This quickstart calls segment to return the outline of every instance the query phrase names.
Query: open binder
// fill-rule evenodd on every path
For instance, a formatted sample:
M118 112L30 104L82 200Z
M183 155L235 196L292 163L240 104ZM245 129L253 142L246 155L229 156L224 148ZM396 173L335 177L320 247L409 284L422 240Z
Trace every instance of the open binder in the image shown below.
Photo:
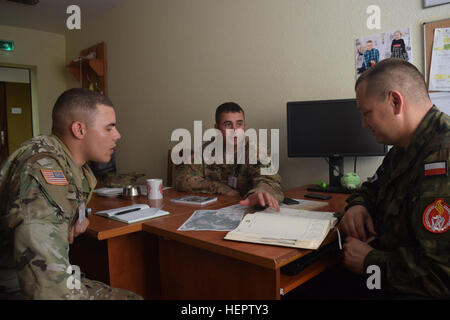
M323 212L303 210L290 209L282 207L279 212L269 208L264 211L246 215L237 228L227 234L224 239L247 242L308 249L318 249L338 220L332 212Z

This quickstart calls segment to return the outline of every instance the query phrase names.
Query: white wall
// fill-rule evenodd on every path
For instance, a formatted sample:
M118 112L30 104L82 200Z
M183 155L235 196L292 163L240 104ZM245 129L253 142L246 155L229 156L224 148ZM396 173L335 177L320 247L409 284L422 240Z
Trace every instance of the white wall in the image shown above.
M80 50L102 41L106 41L108 62L108 93L117 107L118 127L122 134L117 151L119 172L143 172L155 177L165 177L167 149L172 131L177 128L193 129L193 120L204 120L204 127L213 125L215 108L224 101L235 101L245 108L247 119L247 128L280 128L281 173L284 188L328 179L328 166L323 159L287 159L286 123L286 101L349 98L354 97L355 63L353 54L355 38L405 27L412 27L413 56L415 64L422 70L422 22L446 18L450 15L450 4L422 10L422 0L236 0L136 0L117 7L90 24L82 24L82 31L67 31L67 61L77 56ZM381 30L368 30L366 8L373 3L381 7ZM363 179L372 175L380 161L379 157L358 160L358 171ZM353 159L346 159L346 171L353 171Z

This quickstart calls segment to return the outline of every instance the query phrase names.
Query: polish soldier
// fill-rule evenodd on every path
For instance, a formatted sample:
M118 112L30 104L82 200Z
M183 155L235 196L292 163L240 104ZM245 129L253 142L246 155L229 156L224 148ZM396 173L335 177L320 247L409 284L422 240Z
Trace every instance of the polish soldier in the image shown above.
M1 250L3 254L0 263L1 281L0 294L3 298L50 299L141 299L136 294L122 289L111 288L105 284L84 278L76 266L71 266L69 259L69 244L73 242L75 237L86 230L89 224L86 214L86 207L97 181L86 161L108 162L113 152L120 135L116 127L116 120L112 102L105 96L83 89L77 88L68 90L58 98L53 109L52 117L53 125L51 135L32 138L20 146L8 159L2 167L0 173L0 206ZM20 295L17 289L20 284Z
M450 222L449 215L450 193L450 184L448 173L450 138L449 130L450 118L431 103L423 76L413 65L400 59L387 59L380 62L361 75L355 85L358 108L363 117L362 124L371 130L378 143L393 145L373 177L363 184L362 188L349 197L346 211L340 223L343 230L347 235L344 251L344 263L350 270L360 274L365 273L369 266L378 266L381 274L381 287L391 296L450 298ZM365 243L372 235L376 237L373 243Z

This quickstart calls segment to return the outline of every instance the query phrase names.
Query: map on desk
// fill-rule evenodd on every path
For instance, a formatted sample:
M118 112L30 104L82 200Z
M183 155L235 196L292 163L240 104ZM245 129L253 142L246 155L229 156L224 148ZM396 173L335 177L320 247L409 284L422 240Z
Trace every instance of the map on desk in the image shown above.
M244 214L248 207L237 204L216 210L196 210L184 223L177 231L190 231L195 230L200 231L230 231L235 229L240 223Z

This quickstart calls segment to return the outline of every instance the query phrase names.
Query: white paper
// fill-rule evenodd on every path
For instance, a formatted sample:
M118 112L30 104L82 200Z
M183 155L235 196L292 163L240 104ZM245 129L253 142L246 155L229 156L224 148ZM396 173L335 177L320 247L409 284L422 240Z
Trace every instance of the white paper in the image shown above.
M114 215L109 218L113 218L112 219L127 223L132 223L158 217L169 214L169 212L161 210L157 208L147 208L149 209L144 209L120 215Z
M126 206L113 209L105 210L97 212L95 214L107 216L112 216L116 214L127 210L134 209L138 209L142 210L146 209L150 209L150 207L148 205L144 204L133 204L135 205ZM124 216L126 215L125 213Z
M295 216L310 219L331 220L333 222L337 220L338 219L334 217L334 213L330 212L320 211L314 211L299 209L294 208L280 207L280 211L276 211L276 210L272 208L268 208L263 211L264 212L269 213L273 213L278 215L289 216ZM310 201L308 200L302 200L305 201Z
M335 224L337 220L331 212L319 212L304 210L299 210L282 207L279 212L267 209L263 212L257 212L253 214L247 214L237 228L226 235L224 239L231 240L255 243L259 243L308 249L317 249L325 238L329 231Z
M434 35L430 73L429 80L429 91L450 91L450 28L436 28Z
M435 105L443 112L444 112L448 115L450 115L450 92L430 92L429 95L432 102Z
M115 220L127 223L132 223L141 221L169 214L169 212L161 210L157 208L151 208L145 204L135 204L133 205L127 206L103 211L95 212L95 214L103 216L108 217ZM117 214L132 209L139 209L134 211L122 214Z
M313 219L306 217L306 213L302 218L302 214L295 220L289 218L290 214L287 215L258 212L254 214L249 214L244 218L243 222L235 231L249 236L258 237L263 235L263 238L271 239L308 241L313 240L318 238L328 230L330 223L330 219Z

